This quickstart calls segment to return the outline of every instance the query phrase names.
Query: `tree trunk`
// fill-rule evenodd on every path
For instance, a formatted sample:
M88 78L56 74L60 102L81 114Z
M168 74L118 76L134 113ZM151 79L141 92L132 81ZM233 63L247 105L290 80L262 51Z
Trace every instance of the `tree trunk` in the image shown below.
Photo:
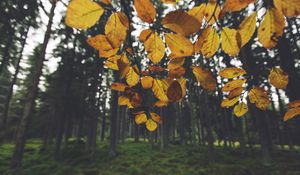
M49 19L46 32L45 34L43 43L41 48L40 57L36 64L35 71L31 79L31 84L29 88L28 86L28 90L24 107L22 118L19 126L18 129L16 137L16 142L11 162L11 169L16 169L22 166L21 165L21 164L23 156L26 139L26 133L29 122L30 116L31 118L33 108L35 103L35 99L38 91L38 86L40 77L42 73L43 65L45 59L45 55L47 47L51 34L51 29L53 21L55 6L56 8L56 2L57 1L53 0L52 3L51 9L49 15Z

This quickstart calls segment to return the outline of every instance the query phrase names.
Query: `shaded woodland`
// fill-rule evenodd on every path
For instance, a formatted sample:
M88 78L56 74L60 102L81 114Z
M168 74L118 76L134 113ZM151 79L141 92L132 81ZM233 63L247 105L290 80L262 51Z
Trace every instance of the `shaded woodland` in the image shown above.
M130 48L135 54L128 56L129 60L139 67L141 72L149 70L150 65L155 65L148 59L144 44L138 41L139 34L144 24L137 19L133 0L112 0L112 5L105 5L106 1L96 2L105 7L105 11L96 25L86 30L78 30L65 25L65 14L69 2L65 0L6 0L0 2L0 153L0 174L31 174L22 169L24 158L26 167L30 167L26 156L31 157L27 150L34 149L40 157L48 155L47 160L62 161L68 156L75 160L77 153L88 157L84 162L108 161L107 156L117 164L121 164L118 160L127 153L138 154L135 150L149 154L176 154L178 150L188 153L175 161L180 162L188 157L198 156L194 164L201 167L201 161L213 165L220 163L223 157L232 157L237 161L254 156L257 165L264 167L277 167L276 160L283 157L292 164L300 160L300 117L295 117L287 121L282 121L288 108L288 103L300 99L300 17L285 17L286 23L283 34L278 39L276 46L271 49L264 48L254 35L240 50L238 55L233 58L219 48L209 60L201 54L187 56L185 62L186 94L179 100L162 107L151 107L151 111L161 116L157 129L151 133L144 124L136 125L135 117L138 108L129 108L117 104L122 93L111 89L112 82L126 82L119 77L120 73L108 68L107 60L99 57L99 52L87 43L88 38L104 32L106 22L115 10L124 12L129 20L129 28L124 44L125 49ZM225 96L222 89L227 81L219 76L220 70L237 65L245 70L251 86L258 86L267 90L270 103L264 111L248 101L248 111L243 117L236 117L232 108L222 108L221 104ZM215 91L210 91L200 85L189 66L196 64L209 70L216 79ZM218 22L218 26L228 26L236 29L249 13L247 8L241 11L228 13ZM269 71L276 66L280 67L288 76L288 86L284 89L277 89L269 83ZM196 0L183 0L170 8L181 9L186 11L208 1ZM166 14L165 10L169 8L159 0L152 0L156 10L156 20L160 21ZM32 39L31 31L36 31L42 29L42 43L35 43L29 54L28 49ZM154 96L149 97L150 90L143 93L143 105L147 106L158 100ZM257 1L253 7L262 9L274 5L272 0ZM173 172L161 172L155 174L202 174L198 172ZM168 65L168 55L158 65L167 71ZM131 174L149 174L149 170L133 169ZM223 174L256 174L251 171L237 172L233 170ZM300 173L300 164L294 166L292 173ZM50 70L53 64L50 60L57 60L56 70ZM224 1L218 0L218 4L223 7ZM189 38L194 42L197 37L193 35ZM126 148L126 144L133 145L131 150ZM49 51L49 45L53 45L56 40L54 48ZM10 150L6 157L3 150ZM269 174L268 169L260 174ZM41 172L37 174L47 174L52 172ZM165 27L162 32L170 32ZM211 172L203 172L203 174L214 174ZM102 166L104 174L108 174ZM102 172L92 172L96 175ZM60 23L54 20L61 19ZM223 173L221 167L219 173Z

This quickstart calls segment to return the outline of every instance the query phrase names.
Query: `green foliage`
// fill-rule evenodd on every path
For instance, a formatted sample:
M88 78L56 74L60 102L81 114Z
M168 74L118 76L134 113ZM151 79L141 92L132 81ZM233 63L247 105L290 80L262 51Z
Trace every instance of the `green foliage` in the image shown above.
M198 146L188 145L184 146L172 145L162 153L157 146L151 149L149 143L127 143L120 145L118 152L118 156L114 158L110 157L108 151L108 146L105 142L96 150L93 161L85 152L83 148L71 145L63 150L63 154L61 160L54 160L51 156L51 152L39 153L40 143L36 141L32 142L26 145L25 156L22 171L16 172L19 175L86 175L121 175L125 174L132 175L155 175L159 174L166 175L172 174L185 175L203 175L207 174L212 175L233 175L231 174L242 175L252 174L259 175L290 175L295 174L300 171L299 167L300 153L294 154L284 151L279 151L273 152L274 158L271 166L265 166L260 163L260 156L259 151L255 150L250 151L243 155L237 150L226 151L222 149L217 148L215 154L217 158L214 163L208 163L207 148ZM8 173L7 168L9 164L10 156L13 149L13 145L7 144L0 147L0 174L13 175L13 173Z

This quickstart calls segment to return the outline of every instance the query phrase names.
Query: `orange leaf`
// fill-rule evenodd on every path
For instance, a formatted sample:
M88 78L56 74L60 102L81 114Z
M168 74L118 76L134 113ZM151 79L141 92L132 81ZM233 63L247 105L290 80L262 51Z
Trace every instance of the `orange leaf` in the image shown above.
M226 83L222 89L223 92L228 92L240 87L242 87L247 80L245 79L236 79L238 80L233 80Z
M184 57L193 55L194 50L193 49L193 45L190 40L181 35L175 34L166 33L165 36L166 42L171 51L171 53L170 57L173 58Z
M219 74L221 77L231 79L231 78L235 78L246 74L246 71L243 69L236 67L228 67L230 68L226 68L220 71Z
M214 76L212 75L211 71L202 68L197 66L192 66L193 73L195 76L197 80L203 88L207 90L214 91L216 87L216 80Z
M300 107L296 107L298 108L293 108L288 110L284 116L284 121L286 121L293 118L298 115L300 115Z
M269 80L271 84L275 87L279 89L285 89L288 84L288 75L280 68L273 67L269 75Z
M134 5L137 12L137 14L142 21L149 23L153 23L155 19L156 15L156 11L154 6L151 0L134 0Z

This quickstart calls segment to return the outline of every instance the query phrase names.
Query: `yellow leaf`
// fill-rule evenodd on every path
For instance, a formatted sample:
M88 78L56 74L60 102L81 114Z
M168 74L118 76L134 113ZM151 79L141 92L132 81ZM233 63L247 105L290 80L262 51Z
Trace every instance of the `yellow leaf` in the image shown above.
M228 67L230 68L226 68L220 71L219 74L221 77L231 79L231 78L235 78L246 74L246 71L243 69L236 67Z
M285 25L285 20L283 15L280 11L273 7L272 7L268 9L258 29L258 39L259 41L263 46L264 47L268 49L274 48L277 44L279 37L281 37L283 33Z
M245 79L236 79L238 80L233 80L226 83L222 89L222 92L228 92L240 87L242 87L247 80Z
M216 87L216 80L214 76L212 75L211 71L202 68L197 66L191 66L193 73L195 76L197 80L203 88L210 91L214 91Z
M148 89L152 88L153 84L153 78L150 76L145 76L141 78L141 84L144 89Z
M127 87L128 89L128 86L122 83L120 83L114 82L116 83L112 83L111 88L112 90L121 91L119 92L124 92Z
M130 67L128 73L126 75L126 83L131 87L136 85L139 81L139 76L138 74L133 67Z
M129 26L128 20L125 14L121 12L115 12L117 13L112 13L107 22L105 26L105 33L108 38L112 43L115 47L120 47L126 38L127 31Z
M148 37L144 43L145 49L147 51L148 55L148 57L154 64L159 63L164 56L165 54L165 46L162 39L161 38L158 34L157 32L152 32L154 33L151 33L149 37Z
M240 87L236 88L231 91L230 92L227 97L230 99L234 98L235 97L240 96L244 90L244 88L243 87Z
M249 99L251 103L255 103L256 107L262 110L266 110L269 105L269 103L270 103L268 94L263 88L259 87L255 87L251 89L248 95L249 97Z
M115 70L119 70L117 63L117 62L120 58L122 56L118 55L114 55L114 56L108 58L104 63L104 65L108 68Z
M179 67L178 67L174 69L170 69L168 75L170 78L182 78L180 77L184 76L185 72L185 68L181 66Z
M168 99L172 102L177 102L181 100L182 96L182 89L180 84L177 80L173 80L169 87L168 86L167 95Z
M161 24L166 28L167 28L177 33L178 34L185 36L187 36L196 32L200 29L201 25L201 24L195 17L190 15L185 12L181 11L175 11L168 13L162 20Z
M255 12L252 13L252 14L244 19L240 25L238 30L241 41L240 44L241 44L240 47L242 47L246 44L248 43L248 42L252 37L256 29L256 17L257 13Z
M220 40L216 30L210 26L206 28L199 37L196 43L195 44L195 51L198 52L200 51L205 57L206 58L210 58L215 54L219 47Z
M109 39L104 35L100 34L93 37L88 38L87 41L88 44L99 51L99 56L101 57L108 58L112 56L116 55L119 49L119 48L115 47L117 46L112 45L111 41L109 41Z
M169 70L174 69L181 67L184 63L185 62L185 58L181 57L182 58L175 58L170 60L168 64L168 68Z
M223 51L229 55L230 56L236 56L238 55L240 50L238 42L238 34L237 30L228 28L229 27L223 27L221 33L221 43Z
M232 99L228 99L228 98L223 99L221 103L221 107L223 107L224 109L224 107L228 108L234 105L238 102L240 97L238 96Z
M166 33L165 36L166 42L171 51L171 53L170 57L172 58L176 58L189 56L193 55L194 50L193 49L193 45L190 40L181 35L175 34Z
M118 105L121 106L125 106L123 105L128 106L126 105L130 104L129 98L125 96L119 96L118 99Z
M117 60L118 69L119 69L120 78L122 78L126 77L131 68L129 63L120 58L121 59Z
M273 67L269 75L269 82L275 87L279 89L285 89L287 87L288 83L288 75L280 68Z
M288 108L295 108L300 107L300 100L296 100L294 101L293 101L288 104Z
M79 29L87 29L95 25L98 21L102 14L103 14L104 10L101 6L94 2L90 0L72 0L68 6L66 14L65 22L68 26L73 27Z
M144 123L147 122L147 117L145 113L139 113L141 114L137 114L135 117L135 121L137 125L138 124L139 125Z
M225 0L224 6L223 9L224 11L229 12L239 11L247 7L250 3L253 3L257 0Z
M247 104L246 104L243 102L238 104L234 107L234 113L237 117L241 117L242 116L246 113L248 112L248 108Z
M182 91L182 97L185 97L186 95L186 79L184 77L180 77L182 78L178 79L178 81L180 84Z
M300 1L298 0L275 0L273 1L275 6L275 7L281 11L286 17L296 17L300 15Z
M211 25L215 23L218 18L221 11L221 9L217 2L215 1L209 1L206 5L204 13L206 21Z
M149 23L153 23L155 19L156 15L156 11L154 6L151 0L134 0L134 5L137 12L138 17L143 21Z
M194 6L192 9L187 12L189 14L187 15L193 16L201 25L204 17L204 13L206 4L202 3L202 4L198 6Z
M158 102L154 102L156 103L152 106L159 107L160 108L161 107L169 105L168 104L168 102L160 101L156 101Z
M153 83L152 90L156 98L160 100L160 101L167 102L168 102L168 98L165 92L164 87L164 86L161 80L157 79L154 79Z
M158 123L161 123L161 119L159 115L153 112L150 112L150 117L151 115L152 120Z
M157 123L151 119L148 119L146 123L146 128L151 132L155 131L157 128Z
M293 108L288 110L284 116L284 121L286 121L293 118L298 115L300 115L300 107L296 107L298 108Z

